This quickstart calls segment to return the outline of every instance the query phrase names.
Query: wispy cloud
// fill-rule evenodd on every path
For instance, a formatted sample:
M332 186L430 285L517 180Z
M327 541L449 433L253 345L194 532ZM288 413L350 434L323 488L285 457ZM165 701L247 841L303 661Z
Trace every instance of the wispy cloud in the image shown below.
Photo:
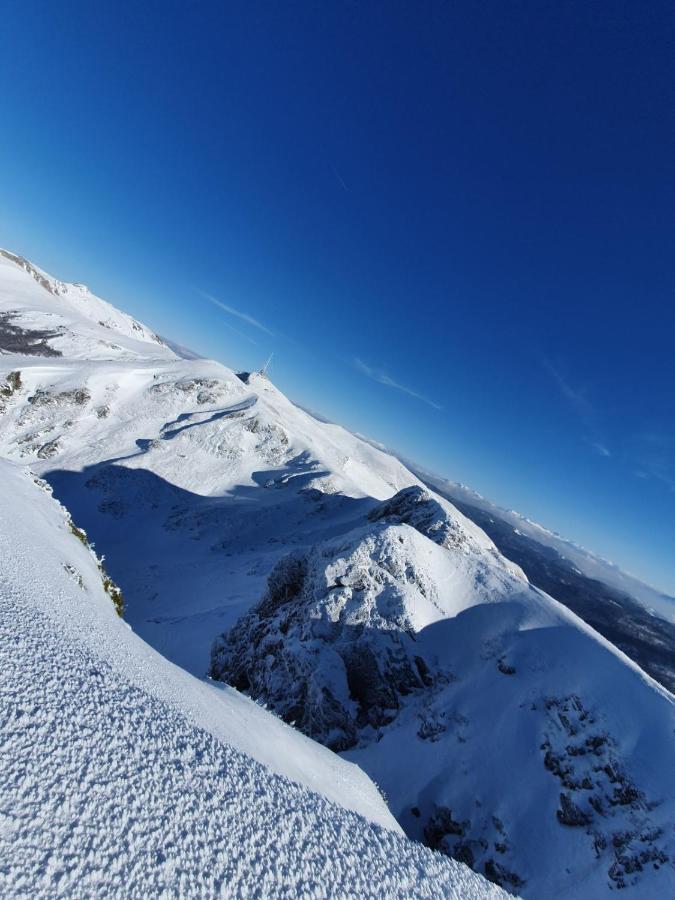
M636 477L643 479L649 478L655 479L668 487L671 491L675 493L675 434L666 430L652 430L633 435L629 441L628 452L631 459L639 466L635 472Z
M600 456L607 457L611 457L612 455L611 451L602 443L598 441L589 441L590 445Z
M551 361L545 357L540 361L555 383L560 393L571 410L580 421L586 434L586 443L599 455L606 458L612 457L612 453L602 437L597 410L584 389L573 385Z
M349 192L349 188L341 175L335 166L332 166L333 172L336 178L345 192Z
M559 392L579 421L584 433L583 439L590 448L601 457L608 458L612 457L629 468L635 478L659 482L675 494L675 432L669 423L652 423L651 427L637 433L623 435L617 447L610 449L604 439L601 425L602 419L601 414L583 389L574 386L550 360L542 358L542 364L557 386Z
M236 309L218 299L207 292L197 289L200 294L211 303L230 315L263 332L274 338L274 333L257 319L245 312Z
M545 358L542 361L544 367L549 373L557 385L560 392L574 412L581 418L587 421L596 418L595 410L585 392L581 389L573 387L556 366L549 360Z
M443 409L440 405L432 400L400 383L393 379L385 372L369 365L358 358L354 358L353 363L356 369L371 379L383 385L397 390L438 410Z

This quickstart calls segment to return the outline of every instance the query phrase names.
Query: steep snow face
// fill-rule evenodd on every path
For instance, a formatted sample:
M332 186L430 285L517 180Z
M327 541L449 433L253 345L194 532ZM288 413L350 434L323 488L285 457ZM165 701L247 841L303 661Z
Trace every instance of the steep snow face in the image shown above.
M431 488L446 497L489 534L504 554L521 565L533 583L562 602L622 650L671 692L675 692L675 600L664 595L630 577L611 564L593 555L514 512L501 509L464 487L419 470L419 474Z
M601 897L620 886L635 897L662 897L675 890L675 772L669 760L675 751L675 708L672 697L564 607L529 585L520 571L501 558L487 538L467 529L450 505L413 486L371 509L363 524L349 534L282 560L271 574L263 600L213 646L212 674L269 703L281 716L358 763L376 779L408 833L461 860L522 896Z
M544 527L513 510L507 510L497 506L466 486L444 479L420 469L418 474L435 490L446 496L452 501L465 503L510 524L514 529L538 543L553 550L576 567L586 576L604 583L624 592L642 604L646 610L675 624L675 598L661 592L623 571L615 564L588 551L579 545Z
M392 824L382 801L361 772L301 736L231 691L197 682L150 650L121 622L104 590L95 556L73 533L64 512L26 471L0 460L0 744L3 756L0 768L0 893L4 896L368 896L496 898L502 894L470 870L334 804L257 763L242 750L266 747L274 768L348 803L385 827Z
M0 351L22 353L39 356L97 359L112 358L174 358L175 354L148 328L93 294L85 285L64 283L47 274L24 258L9 251L0 249Z

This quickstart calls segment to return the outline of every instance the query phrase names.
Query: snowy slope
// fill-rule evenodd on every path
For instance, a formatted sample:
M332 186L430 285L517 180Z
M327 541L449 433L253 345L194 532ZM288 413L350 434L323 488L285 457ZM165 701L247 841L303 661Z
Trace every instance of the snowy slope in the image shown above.
M419 475L432 487L447 494L449 498L474 506L508 523L515 529L536 542L552 549L575 566L587 577L603 582L627 594L642 604L646 610L675 624L675 599L621 570L616 564L606 560L513 510L507 510L496 506L479 494L464 485L446 480L418 468Z
M675 600L630 577L616 567L514 512L498 508L464 486L451 482L412 466L427 485L449 500L489 534L501 551L520 565L533 583L562 602L622 650L671 692L675 692L675 621L673 615Z
M462 866L334 804L272 772L241 750L255 750L280 770L332 796L345 799L371 819L388 826L392 823L374 788L358 770L300 736L234 692L198 682L154 653L120 621L102 585L96 558L71 531L66 514L26 470L0 460L0 746L0 895L5 896L411 896L468 898L499 897L500 892Z
M85 285L60 282L24 258L7 250L0 249L0 349L6 349L2 342L11 338L14 349L31 354L93 359L112 358L172 358L176 355L156 335L143 325L90 292ZM32 346L25 339L26 331L44 334L44 338Z
M60 497L105 549L113 575L126 581L129 620L140 633L172 659L198 675L207 669L211 638L259 595L267 571L290 543L311 541L319 527L336 528L370 495L381 498L415 480L402 466L335 426L323 426L319 433L312 418L298 410L265 380L246 386L228 369L212 361L138 363L103 361L92 364L59 359L40 362L7 356L1 359L6 371L20 371L21 385L6 401L7 411L0 421L0 451L13 460L31 462L37 472L46 472ZM227 543L235 537L238 552L233 556Z
M138 632L165 655L198 676L207 671L212 638L244 611L262 590L267 572L289 545L314 541L316 530L341 528L368 497L383 498L417 480L399 463L335 425L322 425L288 401L270 382L253 374L246 385L228 368L209 360L183 360L151 340L143 346L144 358L131 357L132 339L126 339L124 352L100 358L98 346L89 345L95 358L82 359L84 341L91 324L68 316L68 347L61 338L48 339L48 346L61 345L63 356L47 358L4 351L0 358L0 404L0 453L47 474L59 495L105 551L112 574L126 585L129 621ZM61 297L50 294L22 268L0 257L0 310L15 310L14 324L30 335L37 309L50 304L54 315ZM12 372L20 372L21 385L14 390L4 378ZM236 536L236 555L228 546Z
M152 647L195 676L210 672L269 704L290 723L360 764L384 789L392 810L408 834L463 860L524 897L603 897L621 885L633 897L663 897L675 889L673 866L675 809L673 698L573 613L531 585L479 527L423 485L400 461L335 425L319 421L288 401L268 380L256 375L243 379L213 361L180 359L149 340L144 357L80 355L85 327L70 319L70 352L43 358L12 346L0 358L0 454L43 475L106 558L106 567L125 592L127 621ZM43 286L20 270L23 307L13 320L30 341L56 345L57 338L31 336L32 303L45 303ZM276 753L267 741L244 745L232 722L224 738L272 767ZM12 285L0 270L0 309L17 310ZM232 704L237 696L223 687L221 695Z

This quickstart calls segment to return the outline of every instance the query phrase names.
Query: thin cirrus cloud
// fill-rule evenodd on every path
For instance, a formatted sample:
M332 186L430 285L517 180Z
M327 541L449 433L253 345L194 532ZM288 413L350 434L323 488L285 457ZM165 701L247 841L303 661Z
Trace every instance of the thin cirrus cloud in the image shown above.
M638 467L635 473L636 477L644 479L650 478L655 479L668 487L675 494L675 434L665 430L643 432L632 436L629 440L628 450L630 457Z
M603 441L598 424L598 415L595 408L584 391L570 384L560 371L550 360L543 358L541 363L554 381L560 393L570 408L582 424L587 434L586 443L599 455L605 458L611 457L612 453Z
M611 457L611 452L604 444L599 441L591 441L590 444L593 449L601 456L606 457Z
M199 289L197 290L204 298L230 315L263 332L269 336L274 337L274 333L257 319L245 312L236 309L221 301L207 292Z
M354 366L358 371L380 384L392 388L426 404L437 410L443 409L439 404L419 393L401 384L393 379L385 372L369 365L358 358L354 358L353 362Z

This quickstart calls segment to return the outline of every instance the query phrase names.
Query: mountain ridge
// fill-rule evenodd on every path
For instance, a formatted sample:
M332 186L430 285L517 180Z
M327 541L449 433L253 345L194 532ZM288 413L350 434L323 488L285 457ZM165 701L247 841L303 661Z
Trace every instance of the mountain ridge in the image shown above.
M0 310L16 311L14 325L26 334L57 325L59 334L39 339L62 355L2 353L5 375L0 422L0 454L43 477L106 559L106 567L124 592L128 620L139 637L194 677L212 674L231 681L365 770L385 790L393 812L408 835L468 865L522 896L603 897L618 887L637 897L658 897L675 885L674 777L668 762L674 750L675 707L672 695L571 610L529 582L521 567L505 558L490 535L398 460L336 425L319 422L287 399L268 379L254 373L244 383L235 373L214 361L181 359L148 336L142 343L121 329L117 349L106 346L91 318L47 310L58 318L44 318L46 291L23 269L19 280L0 259ZM348 740L333 741L339 724Z

